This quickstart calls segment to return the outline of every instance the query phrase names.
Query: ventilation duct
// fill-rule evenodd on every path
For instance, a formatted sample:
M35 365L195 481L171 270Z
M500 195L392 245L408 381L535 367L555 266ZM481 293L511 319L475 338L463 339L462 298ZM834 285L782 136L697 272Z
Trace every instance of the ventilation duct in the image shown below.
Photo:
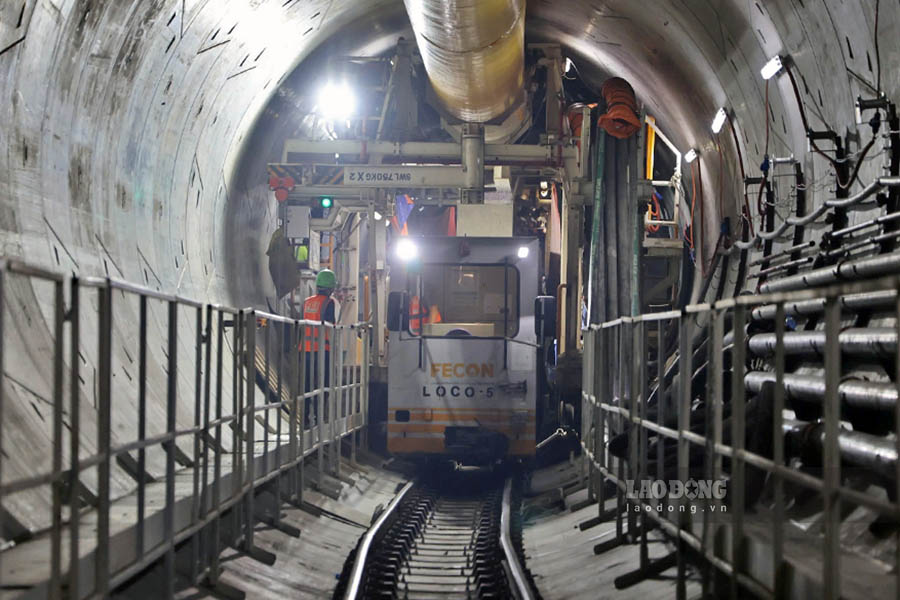
M524 77L524 30L525 0L404 0L424 64L437 97L450 114L463 121L484 123L503 114L520 100Z

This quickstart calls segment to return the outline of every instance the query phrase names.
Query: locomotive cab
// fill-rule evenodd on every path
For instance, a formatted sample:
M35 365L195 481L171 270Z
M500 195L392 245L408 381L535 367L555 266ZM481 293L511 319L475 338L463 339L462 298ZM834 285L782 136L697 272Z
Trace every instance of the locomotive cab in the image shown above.
M394 454L443 458L469 464L481 464L507 457L530 458L535 455L538 414L538 342L534 325L534 301L539 291L539 241L532 238L404 238L392 254L389 306L387 449Z

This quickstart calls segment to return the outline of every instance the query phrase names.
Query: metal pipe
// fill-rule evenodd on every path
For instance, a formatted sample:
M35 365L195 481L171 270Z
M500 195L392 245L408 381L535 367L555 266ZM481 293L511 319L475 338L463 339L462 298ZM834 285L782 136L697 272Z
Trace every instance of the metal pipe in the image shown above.
M759 289L761 293L779 292L824 285L839 281L860 279L893 273L900 271L900 253L895 254L883 255L856 261L844 261L837 264L797 275L762 284Z
M880 177L868 185L862 190L855 195L840 199L827 200L825 204L831 207L846 207L857 203L879 192L886 187L900 186L900 177Z
M852 328L839 332L839 344L842 353L872 357L893 357L897 351L897 331L893 328ZM825 331L797 331L784 333L784 346L786 354L823 355L825 348ZM750 352L758 356L769 356L775 352L776 337L773 332L751 336L749 343Z
M843 296L838 299L839 303L845 311L851 311L871 309L887 309L891 307L897 294L895 290L883 291ZM824 309L824 299L809 300L785 303L785 314L792 316L807 316L821 313ZM775 319L776 305L771 304L755 308L752 313L752 319L756 321Z
M758 266L765 262L772 263L779 258L785 257L797 251L801 251L815 246L815 242L810 240L806 242L798 245L796 245L754 260L748 263L748 267Z
M839 399L848 407L887 412L894 410L898 396L897 389L892 383L881 383L853 379L840 382L838 390ZM825 395L825 381L823 377L815 375L785 374L784 379L786 397L796 401L822 403ZM754 394L760 392L765 383L775 382L775 372L752 371L747 373L744 378L746 389Z
M525 0L404 0L426 70L435 93L449 113L462 121L483 123L501 115L520 101L524 78L524 30Z
M837 231L824 233L823 237L827 239L832 239L842 237L851 233L870 227L883 224L900 218L900 212L888 213L890 214L883 215L871 220L851 226L845 228Z
M893 440L883 437L856 431L840 430L838 437L838 444L842 460L850 464L868 469L888 479L895 479L897 475L896 471L898 458L897 449ZM794 439L801 449L808 448L811 443L815 450L821 454L824 445L824 423L808 423L791 420L785 420L783 430L785 434Z
M465 186L462 191L463 202L468 204L483 203L484 197L484 126L476 123L468 123L463 126L461 141L461 159L463 167Z

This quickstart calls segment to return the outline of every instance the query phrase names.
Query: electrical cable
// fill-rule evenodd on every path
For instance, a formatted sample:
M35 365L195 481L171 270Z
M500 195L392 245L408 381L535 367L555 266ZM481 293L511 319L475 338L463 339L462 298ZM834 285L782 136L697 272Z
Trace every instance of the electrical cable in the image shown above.
M876 81L876 92L879 97L882 91L881 86L881 70L880 47L878 35L879 26L880 0L876 0L875 13L874 38L874 42L876 57L877 80Z
M694 248L694 213L696 197L696 184L693 161L690 165L692 189L689 232L690 234L688 239L690 248L692 251Z
M701 162L699 159L695 161L697 164L697 174L698 188L699 212L698 219L699 231L696 237L696 244L701 244L701 267L703 267L703 260L704 256L702 252L702 243L704 240L703 234L704 214L704 200L702 176L702 169ZM694 227L692 225L692 236Z
M791 83L801 116L802 123L808 139L813 150L824 158L837 170L842 161L840 161L830 156L823 151L812 137L805 110L805 105L799 92L799 88L788 61L785 60L784 67L789 77ZM858 167L864 159L867 153L873 144L875 135L872 140L864 149L860 154L857 160L857 167L852 176L846 181L842 182L837 174L837 184L840 189L848 189L857 178L859 169Z
M746 180L746 172L744 166L742 153L739 141L736 133L736 129L729 113L726 111L726 116L731 132L732 136L738 155L738 160L741 172L741 185L743 190L744 202L744 209L742 217L742 229L744 221L750 226L750 236L752 239L755 235L753 228L752 219L750 213L749 199L745 182Z

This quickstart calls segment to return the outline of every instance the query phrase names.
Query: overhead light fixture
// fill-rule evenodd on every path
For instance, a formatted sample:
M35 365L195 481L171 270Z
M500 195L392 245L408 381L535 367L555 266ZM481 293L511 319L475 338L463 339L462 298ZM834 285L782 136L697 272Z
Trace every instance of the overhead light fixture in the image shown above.
M549 183L546 181L541 181L539 189L539 199L549 199L551 196L551 192L549 187Z
M374 218L376 221L380 221L383 217L381 213L377 211L374 211Z
M692 162L696 159L698 155L697 151L693 148L692 147L689 151L684 154L684 159L687 163L691 163Z
M571 70L573 66L573 63L571 59L567 57L565 60L565 73L568 74Z
M402 238L397 243L396 250L396 254L398 258L405 262L409 261L415 258L418 253L418 249L415 243L411 240L407 238Z
M517 254L518 258L523 259L528 257L529 253L529 248L525 246L520 246L517 251Z
M353 113L356 106L355 96L349 86L345 83L328 83L320 90L318 98L318 112L323 116L329 119L348 119Z
M769 80L781 70L783 65L781 57L777 55L773 57L761 68L760 73L764 80Z
M716 113L711 125L712 133L718 134L721 130L727 118L727 114L724 108L720 108Z

